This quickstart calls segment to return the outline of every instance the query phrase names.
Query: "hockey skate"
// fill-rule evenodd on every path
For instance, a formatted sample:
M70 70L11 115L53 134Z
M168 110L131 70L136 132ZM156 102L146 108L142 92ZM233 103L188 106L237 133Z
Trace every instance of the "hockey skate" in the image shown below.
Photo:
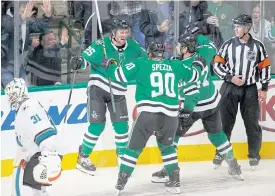
M120 192L121 191L123 190L128 180L129 176L126 172L122 171L120 171L118 175L118 179L115 187L117 190L116 196L118 196Z
M166 191L174 194L179 194L180 192L180 168L175 168L173 172L169 175L169 180L165 183Z
M259 159L255 158L249 158L249 163L251 170L251 171L255 171L257 166L258 166L259 162Z
M234 158L227 161L227 162L229 166L228 172L230 176L231 175L234 178L238 180L239 180L243 181L244 179L242 175L241 166L238 164L236 159Z
M216 154L213 160L214 168L215 169L216 169L220 168L224 159L223 158L219 153L216 153Z
M156 172L152 174L152 177L151 182L156 183L164 183L168 181L168 175L164 167L163 169L160 169L162 170Z
M91 161L89 157L89 155L84 155L86 154L81 153L81 145L79 148L79 154L76 168L82 172L86 173L90 175L94 176L96 169L96 168L92 162Z

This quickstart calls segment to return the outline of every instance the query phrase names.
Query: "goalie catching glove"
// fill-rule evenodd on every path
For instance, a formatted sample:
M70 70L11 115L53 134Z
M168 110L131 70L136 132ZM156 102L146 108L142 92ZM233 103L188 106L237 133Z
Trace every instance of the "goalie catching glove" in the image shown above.
M39 163L33 169L33 176L35 181L41 184L49 185L53 183L52 182L59 178L61 174L61 159L59 155L55 152L46 151L42 151L41 154L42 155L38 157Z
M104 69L108 69L111 64L113 64L117 65L118 64L116 60L112 58L105 58L107 57L103 58L102 63L101 61L101 65Z

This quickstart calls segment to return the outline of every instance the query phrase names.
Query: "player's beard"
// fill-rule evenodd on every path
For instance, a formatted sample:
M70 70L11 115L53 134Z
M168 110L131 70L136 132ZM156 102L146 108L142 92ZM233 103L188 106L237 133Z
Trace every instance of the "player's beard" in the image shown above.
M177 45L176 48L177 57L178 56L182 56L181 49L181 47Z

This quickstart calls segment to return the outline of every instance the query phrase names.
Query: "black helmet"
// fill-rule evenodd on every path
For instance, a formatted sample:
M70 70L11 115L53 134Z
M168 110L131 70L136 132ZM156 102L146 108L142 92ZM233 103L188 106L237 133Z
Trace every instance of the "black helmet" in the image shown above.
M240 14L240 15L233 19L233 24L246 25L252 24L252 19L250 15L244 14Z
M120 19L113 19L112 22L112 30L124 29L128 29L129 27L129 25L127 21Z
M155 57L162 57L165 49L164 50L164 46L162 42L158 41L153 41L155 42L151 42L148 46L147 52L152 54L154 58Z
M181 45L181 47L187 47L187 48L190 53L194 53L195 52L198 45L197 42L196 36L194 35L183 34L179 37L178 41Z

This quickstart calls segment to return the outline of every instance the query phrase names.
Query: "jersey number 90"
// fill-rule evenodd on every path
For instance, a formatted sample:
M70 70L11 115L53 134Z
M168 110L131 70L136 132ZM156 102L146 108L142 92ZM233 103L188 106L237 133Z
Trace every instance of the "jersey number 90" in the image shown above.
M175 85L174 80L175 82L175 75L172 73L165 73L164 75L159 72L152 72L150 76L151 86L158 89L154 90L151 91L151 96L154 97L160 96L165 94L166 96L171 97L176 97L176 94L174 89Z

